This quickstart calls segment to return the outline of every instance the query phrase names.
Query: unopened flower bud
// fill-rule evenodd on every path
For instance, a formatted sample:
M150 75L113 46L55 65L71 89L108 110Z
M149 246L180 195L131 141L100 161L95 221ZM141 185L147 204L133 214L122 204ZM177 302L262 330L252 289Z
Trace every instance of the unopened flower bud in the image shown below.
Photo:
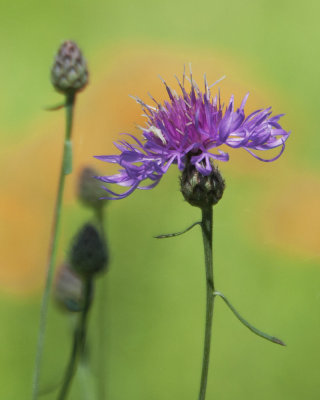
M51 70L51 80L53 85L57 91L67 94L72 94L84 88L88 81L88 75L87 64L80 50L75 42L69 40L64 42L60 47Z
M183 170L180 182L181 187L181 191L186 201L193 206L205 208L215 205L222 197L225 186L225 182L216 166L211 161L212 168L212 172L207 176L200 173L195 166L188 162Z
M101 208L107 203L104 201L100 201L101 197L105 196L105 191L101 187L101 182L94 178L95 176L99 175L97 171L90 167L84 167L80 173L78 181L77 194L79 200L83 205L97 209Z
M106 267L108 259L107 251L104 242L95 226L90 223L86 223L80 230L75 237L71 248L70 259L70 263L74 271L84 278L91 278L97 273L102 272Z
M60 308L66 311L76 312L81 310L83 306L83 282L81 278L72 270L67 262L64 262L60 267L57 273L53 293L55 299Z

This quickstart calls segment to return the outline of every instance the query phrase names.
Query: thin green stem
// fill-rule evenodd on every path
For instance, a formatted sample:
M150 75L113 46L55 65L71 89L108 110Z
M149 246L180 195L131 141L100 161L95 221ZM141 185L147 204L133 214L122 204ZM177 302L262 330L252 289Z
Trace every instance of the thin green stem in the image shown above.
M98 302L98 340L99 344L98 365L98 370L99 374L98 379L98 389L97 391L99 400L105 400L106 396L105 382L106 378L106 370L105 366L106 352L106 312L106 295L107 291L106 286L106 277L105 275L101 277L101 281L99 285ZM103 240L107 247L106 239L106 235L104 225L104 209L105 208L101 207L96 210L96 216L97 220Z
M96 219L100 232L101 235L103 240L105 241L105 235L104 222L105 220L104 207L100 207L95 209L95 215Z
M80 386L82 389L82 398L86 400L92 400L97 399L96 393L95 380L92 374L89 366L87 360L80 359L79 362L78 371L76 377L78 379Z
M82 311L80 317L78 325L75 330L74 334L74 338L73 345L69 361L64 378L63 384L58 397L58 400L65 400L77 368L78 362L83 353L85 345L86 335L87 319L90 308L92 296L92 292L93 284L91 279L89 279L84 281L84 306Z
M214 302L214 296L211 294L214 290L213 267L212 246L213 211L212 207L202 208L202 220L201 224L204 247L206 278L206 308L205 331L203 358L201 379L199 396L199 400L205 400L207 383L209 366L212 325Z
M71 137L72 129L73 111L75 99L75 94L66 96L66 127L64 149L57 194L51 235L46 276L45 286L42 298L37 345L36 352L35 366L33 379L32 396L32 400L37 400L39 393L39 387L40 373L43 353L45 338L45 334L47 322L47 317L50 294L52 283L57 250L60 222L61 208L63 196L65 180L65 176L71 172L72 166L72 160Z

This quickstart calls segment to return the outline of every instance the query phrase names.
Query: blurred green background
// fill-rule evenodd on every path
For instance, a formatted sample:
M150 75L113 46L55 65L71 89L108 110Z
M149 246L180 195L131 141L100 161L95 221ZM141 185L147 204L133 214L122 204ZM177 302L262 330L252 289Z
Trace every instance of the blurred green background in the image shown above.
M319 85L319 3L315 1L169 1L154 2L138 1L4 1L0 3L1 84L0 103L0 168L2 192L0 197L0 319L0 371L1 375L0 398L10 400L30 398L40 301L61 152L64 122L63 112L44 113L44 107L62 100L50 85L49 72L55 51L64 39L75 39L89 61L91 84L79 97L75 119L75 173L67 182L59 255L60 262L65 257L70 237L92 215L77 204L74 193L77 172L85 164L93 165L106 175L110 166L93 160L92 155L113 153L112 142L120 132L136 132L135 123L143 123L140 109L127 95L132 94L145 98L148 91L161 98L165 96L158 74L173 84L173 74L181 75L183 64L191 62L198 82L206 72L211 83L226 73L227 79L220 85L225 102L233 92L239 100L249 90L251 94L248 105L251 109L272 106L277 113L284 112L283 126L293 132L284 155L275 163L261 163L245 152L231 152L230 162L220 166L227 183L224 199L215 209L214 253L217 288L222 291L246 318L258 327L283 339L289 346L281 348L256 337L240 324L218 298L215 310L212 354L207 399L319 399L320 270L319 261L320 230L319 135L318 129ZM108 400L136 399L157 400L196 399L199 385L204 321L205 289L201 234L196 229L177 239L155 241L154 235L183 229L199 218L199 211L187 205L178 190L178 171L173 167L155 190L136 193L123 201L108 203L106 226L112 258L108 275L99 282L98 295L104 297L106 361L105 386ZM70 327L68 318L51 305L41 386L44 390L58 384L64 371L70 344ZM90 340L93 353L93 372L97 375L98 333L102 310L93 309L90 327ZM82 399L81 384L75 382L69 399ZM55 392L42 397L54 400Z

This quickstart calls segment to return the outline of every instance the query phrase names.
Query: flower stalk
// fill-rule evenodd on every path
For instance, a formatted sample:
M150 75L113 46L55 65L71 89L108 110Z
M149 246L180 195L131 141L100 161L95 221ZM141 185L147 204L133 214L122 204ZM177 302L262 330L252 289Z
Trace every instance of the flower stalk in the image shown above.
M100 182L92 178L98 173L92 168L87 166L82 169L79 178L77 192L78 199L82 204L84 206L91 209L94 214L95 224L98 229L102 241L107 251L108 253L105 229L105 206L108 202L103 202L99 199L103 196L104 192L101 188ZM106 329L106 296L107 292L106 281L106 277L102 276L98 285L97 286L97 303L98 313L96 321L97 326L98 346L99 350L97 364L98 364L97 373L96 386L95 391L97 399L102 400L106 399L105 381L106 383L106 370L105 366L106 352L106 339L105 335ZM88 360L83 360L83 367L87 367L81 371L83 372L89 370ZM81 370L81 362L78 369ZM106 259L106 268L108 263ZM92 398L92 393L90 395Z
M74 376L77 369L78 362L80 358L84 353L86 337L86 331L88 315L90 308L92 296L93 284L92 279L86 279L84 282L84 304L79 321L78 325L75 330L74 334L73 345L68 366L65 374L63 383L60 392L58 396L58 400L62 400L66 399L71 384Z
M39 393L39 386L40 372L45 338L45 334L47 322L47 317L50 294L53 279L54 267L57 253L62 203L65 183L65 179L66 175L71 173L72 169L72 144L71 140L72 132L73 113L75 100L75 93L66 94L65 108L66 110L66 125L63 156L58 186L51 236L46 277L45 286L42 298L37 345L35 367L33 380L32 399L37 400Z
M213 207L202 208L202 220L201 225L204 248L206 279L206 308L205 329L205 333L203 355L202 370L199 396L199 400L204 400L206 395L210 355L212 325L215 296L212 294L214 290L213 267L212 245L213 229Z
M102 276L99 288L98 297L99 316L98 323L98 341L99 345L98 364L99 365L98 372L98 384L97 391L99 400L104 400L106 397L105 380L106 382L106 368L105 361L107 356L106 349L106 308L107 300L106 296L107 292L106 282L106 277ZM96 208L96 219L99 227L103 242L107 245L106 239L106 235L104 225L105 217L104 210L101 206L100 208Z

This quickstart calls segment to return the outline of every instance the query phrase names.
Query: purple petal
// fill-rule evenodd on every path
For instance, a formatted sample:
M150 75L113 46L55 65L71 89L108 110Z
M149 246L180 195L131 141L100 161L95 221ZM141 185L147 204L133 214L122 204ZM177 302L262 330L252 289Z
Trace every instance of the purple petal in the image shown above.
M111 197L117 199L126 197L136 189L148 190L156 186L172 164L176 164L181 171L185 168L186 160L190 160L200 173L204 175L210 174L212 170L212 160L219 161L229 161L229 154L220 149L221 144L225 144L233 148L243 148L259 160L267 162L273 161L280 157L284 150L286 141L290 134L283 129L279 122L283 114L271 116L271 107L254 111L246 117L245 108L249 93L243 97L240 107L234 112L234 96L231 96L227 108L222 104L220 98L220 89L215 97L211 97L210 88L205 77L204 82L205 89L202 93L194 81L190 70L190 89L185 89L185 74L181 83L177 78L181 93L179 97L163 80L169 99L160 104L151 96L157 108L149 106L138 98L134 99L140 104L147 119L146 126L142 130L142 136L141 140L130 134L126 134L130 139L117 141L115 145L120 155L96 156L99 160L120 165L120 170L114 175L97 177L103 182L129 188L126 192L118 194L106 188ZM279 154L269 160L257 155L254 151L266 151L277 147L281 147Z

